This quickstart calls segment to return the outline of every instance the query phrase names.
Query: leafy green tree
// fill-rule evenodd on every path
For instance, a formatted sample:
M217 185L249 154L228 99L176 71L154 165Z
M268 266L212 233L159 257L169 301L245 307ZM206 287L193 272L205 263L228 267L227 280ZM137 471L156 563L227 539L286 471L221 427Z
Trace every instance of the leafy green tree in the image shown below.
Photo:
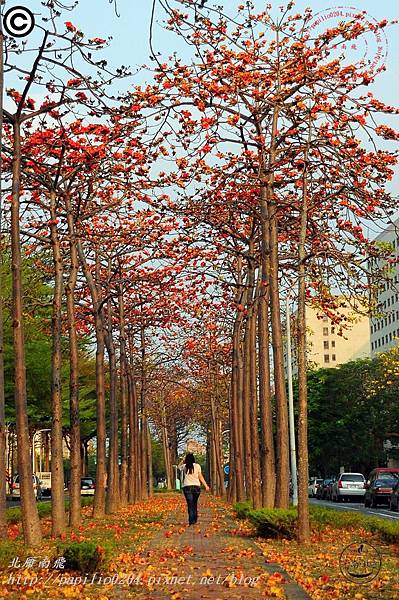
M324 476L337 473L342 465L349 470L359 471L367 474L373 467L384 465L386 460L383 444L388 432L399 432L399 410L397 402L397 396L399 389L399 352L387 359L385 354L373 359L362 359L346 363L335 369L319 369L310 371L308 383L309 399L309 430L310 472Z
M152 463L153 477L156 483L160 479L166 479L166 473L163 449L161 441L156 439L152 437Z
M35 428L48 422L50 411L51 341L49 337L50 317L50 304L51 286L44 272L40 267L43 257L39 255L25 255L23 259L23 274L25 318L26 364L28 411L30 425ZM15 420L14 387L14 359L12 345L11 290L11 266L9 253L4 252L2 287L1 291L4 304L4 341L5 377L6 420L12 424Z

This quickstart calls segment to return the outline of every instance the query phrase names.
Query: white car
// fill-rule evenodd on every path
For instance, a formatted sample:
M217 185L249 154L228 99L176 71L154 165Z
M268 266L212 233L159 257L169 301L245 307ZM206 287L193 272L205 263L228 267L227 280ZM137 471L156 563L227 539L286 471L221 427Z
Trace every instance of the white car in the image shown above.
M316 497L316 493L319 486L323 483L323 479L319 478L312 478L309 480L308 489L308 496L312 497Z
M15 475L11 484L11 498L12 500L16 499L20 499L21 494L20 491L20 486L19 475ZM36 500L42 500L42 493L41 482L37 476L34 473L32 477L33 481L33 485L34 493Z
M37 472L37 475L40 480L41 483L42 493L43 496L51 496L51 472Z
M366 491L365 486L365 477L360 473L341 473L336 481L332 485L331 499L335 502L339 502L345 499L356 498L363 502L363 498Z

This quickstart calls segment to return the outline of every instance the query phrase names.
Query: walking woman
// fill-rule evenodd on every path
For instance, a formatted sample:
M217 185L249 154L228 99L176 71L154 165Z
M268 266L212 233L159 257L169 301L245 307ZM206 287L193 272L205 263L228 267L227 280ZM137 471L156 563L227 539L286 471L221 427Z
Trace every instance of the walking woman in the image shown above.
M201 467L195 460L193 453L188 453L185 458L185 461L178 466L184 476L183 483L183 492L187 502L189 525L192 525L196 523L198 518L197 506L198 500L201 490L201 482L207 491L209 491L209 487L202 475Z

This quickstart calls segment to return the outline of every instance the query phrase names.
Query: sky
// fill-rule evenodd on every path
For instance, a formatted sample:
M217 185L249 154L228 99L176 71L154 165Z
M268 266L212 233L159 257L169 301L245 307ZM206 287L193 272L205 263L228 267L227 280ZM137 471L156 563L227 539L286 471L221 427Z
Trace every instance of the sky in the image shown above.
M101 58L106 58L110 66L115 68L121 65L129 66L135 72L143 63L151 66L149 42L149 33L153 0L116 0L119 16L115 14L115 4L110 0L80 0L77 6L71 13L65 13L61 21L70 21L89 38L113 36L110 46L103 51ZM390 21L399 18L399 0L348 0L348 4L342 4L342 0L296 0L294 12L302 12L308 7L312 9L316 19L321 17L322 23L314 29L316 34L347 19L333 14L338 13L352 14L364 10L370 22L386 19ZM386 38L382 42L384 61L386 69L369 88L378 99L390 105L397 105L399 96L399 24L386 28ZM174 33L165 30L162 26L164 15L157 1L153 34L153 44L155 51L160 52L165 59L175 51L181 56L189 61L189 49ZM349 59L365 57L372 61L376 58L377 44L374 34L368 32L356 50L347 49ZM18 5L25 6L35 13L37 23L41 22L43 11L40 0L6 0L3 11ZM218 4L233 15L236 6L246 0L208 0L208 5ZM125 82L126 86L143 83L151 79L150 74L144 70L140 70L134 77L134 82ZM272 6L271 13L277 15L280 6L287 6L287 0L268 0ZM27 41L27 45L35 46L36 39L40 39L39 32L34 30ZM397 117L387 116L383 121L399 130ZM261 0L253 0L257 10L264 10L267 1ZM399 169L390 190L398 194ZM6 87L20 87L6 74ZM26 52L25 60L29 63L33 60L33 55ZM373 238L379 231L369 232ZM69 4L73 0L62 0ZM6 107L10 100L6 98Z
M71 21L89 37L105 37L109 35L114 38L106 52L107 57L114 66L122 64L134 67L144 64L151 64L149 57L149 32L152 4L152 0L117 0L119 17L116 16L114 4L110 4L110 0L79 0L78 7L64 19ZM327 17L337 6L349 13L352 9L367 11L371 20L394 19L399 18L399 0L349 0L344 6L340 0L317 1L313 0L298 0L295 4L295 12L301 12L308 6L315 12L321 12ZM373 90L380 99L388 103L394 103L399 96L399 24L387 30L387 56L386 63L387 71L378 78ZM154 47L166 57L175 51L184 56L187 50L183 43L173 34L164 30L160 25L162 18L162 9L158 6L156 12L156 19L159 24L154 26ZM6 0L5 9L18 5L24 5L35 13L39 22L42 9L40 0ZM242 0L208 0L209 5L214 4L222 5L228 10L232 10ZM374 60L375 52L375 41L368 36L367 42L367 52ZM288 2L270 0L274 11L277 12L279 6ZM261 11L265 7L266 1L255 0L255 7ZM324 21L331 26L343 18L331 18ZM144 73L137 78L144 80Z
M132 66L149 63L149 32L152 4L152 0L117 0L120 17L115 16L114 7L105 0L80 0L80 4L73 14L76 25L89 35L97 36L112 35L114 40L107 52L114 62ZM299 0L295 4L296 11L301 12L309 6L315 12L324 11L325 17L331 13L328 9L343 6L366 11L370 17L379 21L383 19L393 20L399 18L399 0L382 0L378 3L374 0L350 0L345 5L339 0ZM399 25L390 28L387 32L387 58L386 63L387 71L379 77L374 87L376 96L388 103L395 103L399 95ZM178 49L183 54L188 51L183 44L171 33L163 30L159 24L154 30L154 47L166 56ZM230 9L240 3L236 0L219 0L215 2L208 0L209 4L216 3ZM375 40L369 38L368 43L370 56L375 57ZM256 9L263 10L266 5L265 1L255 0ZM288 2L270 1L274 10ZM159 6L155 15L160 24L162 20L162 12ZM33 7L38 6L40 12L40 1L32 0L28 4ZM334 25L334 18L325 21ZM94 3L96 7L95 13L93 9Z

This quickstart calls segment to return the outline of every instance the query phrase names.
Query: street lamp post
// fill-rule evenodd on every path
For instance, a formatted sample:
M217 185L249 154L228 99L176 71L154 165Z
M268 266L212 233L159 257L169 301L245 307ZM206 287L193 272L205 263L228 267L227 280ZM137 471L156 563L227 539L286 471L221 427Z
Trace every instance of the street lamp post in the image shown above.
M290 318L289 293L287 294L286 301L286 312L287 334L287 369L288 391L289 421L290 449L291 474L293 489L293 505L297 507L298 501L298 492L297 469L296 452L295 429L294 411L293 392L292 363L291 335Z

